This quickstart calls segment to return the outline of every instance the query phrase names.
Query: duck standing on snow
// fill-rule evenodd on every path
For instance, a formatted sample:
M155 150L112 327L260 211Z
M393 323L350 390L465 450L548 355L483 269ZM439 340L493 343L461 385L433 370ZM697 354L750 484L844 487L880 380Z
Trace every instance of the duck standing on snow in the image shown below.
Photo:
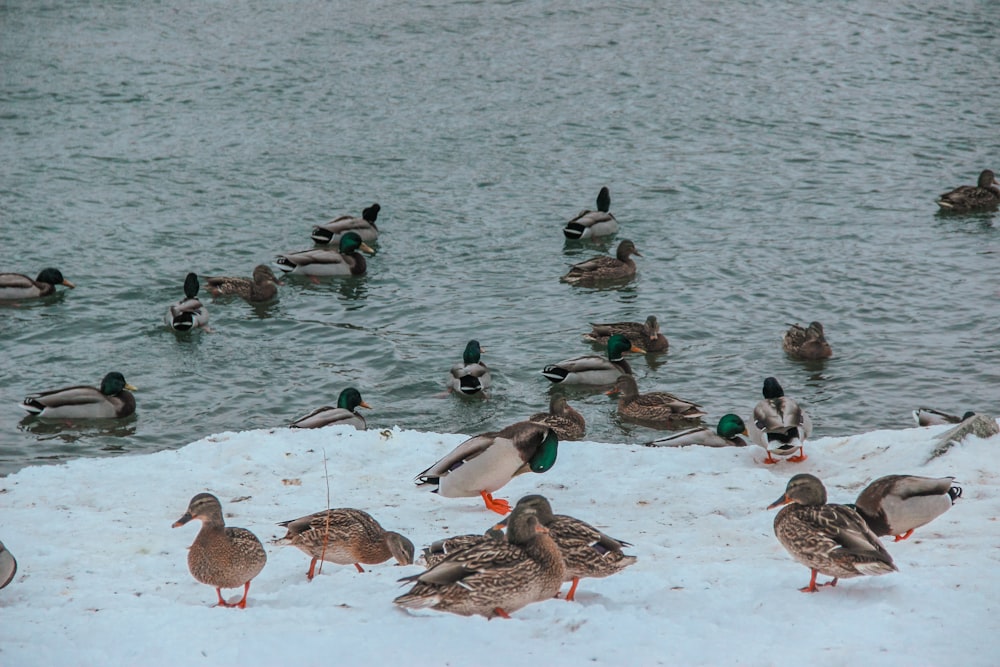
M432 567L453 554L477 545L488 540L506 541L506 536L497 526L493 526L482 534L467 534L454 536L437 540L422 550L420 560L426 568Z
M321 244L338 243L343 235L348 232L356 232L362 240L369 243L376 241L379 235L379 231L375 223L381 207L377 202L371 206L363 209L361 217L342 215L328 222L314 227L311 236L314 242Z
M124 418L134 414L136 407L135 397L129 391L137 388L127 383L120 372L112 372L105 375L99 388L88 386L74 386L56 390L31 394L24 399L22 407L34 416L52 419L115 419Z
M373 254L374 250L364 242L356 232L347 232L339 239L339 251L326 248L320 248L278 255L275 263L281 271L290 274L318 277L323 276L352 276L364 275L367 270L366 258L357 251Z
M29 276L16 273L0 273L0 300L14 300L38 298L50 296L56 293L55 286L62 285L72 289L76 286L64 278L60 271L54 268L46 268L39 273L36 279L32 280Z
M653 392L640 394L634 375L622 375L617 379L614 387L606 393L619 396L617 412L622 416L637 421L661 425L675 423L679 421L700 419L706 414L699 405L666 392Z
M187 274L184 284L184 298L169 306L164 316L164 321L168 327L177 331L189 331L196 328L208 326L209 317L207 309L197 297L200 288L200 284L197 275L192 272Z
M615 234L618 230L618 223L615 217L609 212L610 206L610 193L608 187L602 187L597 197L596 203L597 211L584 210L566 224L563 231L566 238L573 240L584 239Z
M315 565L321 560L342 565L354 565L359 573L365 572L361 564L380 564L393 557L401 565L413 564L414 546L410 540L397 532L387 531L367 512L352 508L330 509L277 524L287 528L286 536L270 542L277 545L289 545L297 547L312 558L306 577L311 581L315 574Z
M564 282L582 286L594 286L606 282L631 280L636 274L636 265L631 255L642 256L637 250L632 240L623 240L617 248L615 257L600 255L571 266L570 270L560 279Z
M645 446L660 447L677 447L693 445L698 445L714 447L739 446L745 446L749 443L741 437L748 434L747 428L742 418L732 413L723 415L714 431L705 426L699 426L676 432L664 437L644 443Z
M173 524L173 528L181 526L194 519L202 520L202 527L189 550L187 559L190 572L197 581L216 588L218 599L217 606L245 608L251 580L260 573L267 561L266 553L259 539L248 529L226 526L220 502L213 494L199 493L192 498L186 512ZM237 588L242 586L244 590L242 599L236 603L226 603L221 594L221 588Z
M558 439L562 441L581 440L585 434L586 424L584 416L569 405L566 398L560 395L555 395L550 398L549 411L533 414L528 421L547 426L556 432Z
M470 396L483 392L491 386L491 372L485 363L481 361L481 355L482 349L478 340L470 340L465 347L463 354L463 361L452 366L448 380L449 391L456 391L463 395Z
M932 478L908 475L888 475L875 480L860 493L854 505L858 512L877 536L894 535L897 542L909 538L915 529L930 522L951 508L955 500L962 495L962 488L953 484L954 477Z
M0 589L6 587L13 579L17 571L17 563L15 558L5 547L0 541Z
M825 487L819 479L810 474L797 474L789 480L784 494L768 506L768 510L785 504L774 518L774 532L779 541L796 561L811 569L810 584L800 590L804 592L817 592L817 572L834 578L830 581L818 586L835 586L839 579L868 575L883 575L897 570L889 553L858 512L846 505L828 504Z
M751 440L765 449L767 456L764 463L771 464L778 462L772 455L785 457L792 462L803 462L807 457L804 453L804 443L811 433L812 429L811 421L807 413L792 399L785 396L782 387L774 377L769 377L764 380L763 391L763 398L754 408L752 421L748 425L748 432ZM792 455L798 450L798 455Z
M620 334L632 341L640 343L647 353L656 353L667 352L669 345L668 339L661 333L659 324L656 316L651 315L643 322L591 323L592 331L583 335L583 339L595 344L604 345L611 335Z
M562 557L556 544L534 511L523 507L514 510L509 520L506 540L487 540L453 554L422 573L399 579L414 584L410 591L396 598L394 604L407 608L430 608L466 616L481 615L489 619L497 616L508 618L510 614L531 603L549 600L559 592L565 571Z
M997 181L994 172L988 169L981 172L976 186L963 185L941 195L937 201L937 203L942 211L960 213L991 210L996 208L1000 202L1000 185Z
M507 500L493 498L491 493L501 488L514 477L527 472L544 473L555 464L558 448L558 439L553 429L523 420L498 431L481 434L464 441L444 457L418 475L414 481L419 485L435 485L434 492L448 498L481 496L488 509L506 515L511 509Z
M542 370L542 374L552 382L561 384L608 385L613 384L619 376L632 374L632 369L623 355L627 352L644 353L645 350L632 344L625 336L614 334L607 341L607 356L589 355L572 358L547 366Z
M251 303L262 303L270 301L277 297L277 287L279 283L270 267L266 265L257 265L253 271L252 278L221 276L205 276L205 283L208 290L214 297L227 296L238 296Z
M783 337L782 347L786 354L794 358L806 360L817 360L832 357L832 349L825 337L823 326L820 322L814 321L804 328L798 324L792 324Z
M357 412L358 407L371 409L370 405L363 400L360 393L356 388L349 387L341 391L336 407L324 406L290 423L290 428L319 428L334 425L349 425L358 430L366 430L366 421L363 415Z

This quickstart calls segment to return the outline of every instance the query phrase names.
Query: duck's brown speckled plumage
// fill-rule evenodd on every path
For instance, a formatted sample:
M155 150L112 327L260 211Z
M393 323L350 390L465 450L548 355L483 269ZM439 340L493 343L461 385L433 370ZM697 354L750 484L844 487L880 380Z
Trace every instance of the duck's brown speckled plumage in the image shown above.
M219 605L245 608L251 580L260 573L267 561L266 553L259 539L248 529L226 526L219 500L213 494L199 493L192 498L184 515L172 525L176 528L194 519L201 520L202 526L188 552L188 564L190 572L197 581L216 588ZM220 589L244 587L243 599L234 604L226 603Z
M621 416L634 420L650 423L667 424L699 419L706 414L698 404L685 400L667 392L653 392L640 394L634 377L630 375L622 375L617 379L614 387L606 393L610 395L619 395L618 412Z
M483 534L467 534L454 536L434 541L426 548L422 550L420 560L426 568L430 568L454 554L489 540L496 540L505 541L506 537L502 530L492 527Z
M545 425L555 431L560 441L567 440L581 440L585 434L586 424L584 416L569 405L566 398L560 395L553 395L550 400L549 411L533 414L528 420L532 422Z
M994 172L988 169L981 172L976 186L963 185L941 195L937 201L941 211L960 213L993 210L1000 204L1000 185L997 181Z
M648 353L658 353L667 352L669 347L669 341L661 332L656 316L651 315L643 322L591 323L592 331L583 335L584 339L596 345L605 345L611 335L620 334L639 345Z
M214 296L238 296L252 303L268 302L276 298L278 282L271 268L266 265L257 265L254 270L251 279L240 277L219 277L205 276L205 288Z
M576 285L588 286L598 284L607 281L623 281L633 278L636 273L636 265L630 255L643 256L637 250L632 240L623 240L618 246L615 257L605 256L597 256L573 265L570 269L561 279L565 282Z
M911 475L888 475L875 480L860 493L854 504L858 512L865 520L874 533L879 536L894 535L896 541L907 539L916 529L930 522L951 508L954 502L962 493L961 487L953 484L954 477L931 478Z
M832 349L825 337L823 326L820 322L814 321L805 327L793 323L783 336L782 346L785 353L792 357L807 360L817 360L832 357Z

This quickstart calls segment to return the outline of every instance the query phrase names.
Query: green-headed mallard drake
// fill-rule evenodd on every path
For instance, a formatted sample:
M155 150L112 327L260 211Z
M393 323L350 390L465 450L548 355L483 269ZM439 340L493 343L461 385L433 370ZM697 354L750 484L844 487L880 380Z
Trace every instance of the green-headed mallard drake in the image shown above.
M586 428L585 418L576 410L571 407L564 396L554 394L550 399L549 411L535 414L529 417L528 421L547 426L555 432L559 440L579 440L584 437Z
M489 540L506 541L506 537L503 531L494 526L482 534L467 534L454 536L437 540L422 550L420 561L426 568L430 568L454 554Z
M867 575L883 575L897 570L889 553L858 512L846 505L828 504L825 487L817 477L809 474L797 474L789 480L784 494L768 506L768 510L786 504L774 518L774 532L779 541L796 561L811 569L810 584L800 590L804 592L817 592L817 572L834 578L830 581L819 586L835 586L838 579Z
M723 415L714 431L706 426L700 426L675 432L665 437L644 443L645 446L662 447L679 447L693 445L698 445L714 447L745 446L749 444L742 436L746 436L748 432L744 421L738 415L730 414Z
M351 508L330 509L277 524L287 528L287 534L283 537L272 541L272 544L295 546L312 558L307 574L309 580L313 579L317 562L323 560L341 565L354 565L358 572L365 572L361 564L378 564L394 557L399 565L413 564L414 546L411 541L397 532L387 531L367 512Z
M55 286L63 285L69 288L75 288L74 284L64 278L61 272L54 268L47 268L42 270L34 281L28 276L16 273L0 273L0 300L14 300L38 298L50 296L56 293Z
M626 336L629 340L639 342L647 353L668 352L669 341L661 332L657 318L651 315L643 322L591 323L592 331L583 335L584 339L595 344L603 345L611 335L618 334Z
M417 485L436 485L433 491L446 498L481 496L487 508L500 514L507 514L511 508L506 500L492 498L492 492L501 488L515 476L528 472L545 473L555 464L558 448L558 439L553 429L523 420L506 427L498 432L485 433L469 438L415 478Z
M921 427L928 426L950 424L958 424L975 414L973 411L967 411L961 416L951 414L931 408L922 407L913 411L912 415L916 424Z
M640 393L634 376L630 375L622 375L616 381L614 387L605 393L619 396L617 411L620 415L632 420L654 424L669 424L687 420L698 420L706 414L699 405L666 392L658 392Z
M611 199L608 187L602 187L598 194L596 202L597 210L584 210L566 224L563 231L566 238L571 240L586 239L618 233L618 223L615 217L609 212Z
M462 615L480 615L490 618L497 616L508 618L510 614L531 603L549 600L557 594L563 580L565 569L559 549L533 510L522 508L514 511L508 523L507 540L487 540L453 554L422 573L400 579L414 584L410 591L396 598L394 604L407 608L430 608Z
M792 399L784 395L783 389L775 377L769 377L764 380L763 391L763 399L755 406L752 419L748 426L748 431L751 441L763 447L767 453L764 463L771 464L778 462L773 456L787 457L788 462L803 462L807 457L804 453L804 443L812 431L811 421L807 413Z
M962 488L953 484L954 477L932 478L909 475L888 475L875 480L860 493L853 505L877 536L893 535L897 542L909 538L915 529L928 523L948 510L962 494Z
M164 322L171 328L177 331L189 331L195 328L206 327L209 320L208 310L197 297L200 288L200 284L197 275L192 272L187 274L184 284L184 298L169 306L164 316Z
M338 251L326 248L320 248L278 255L275 263L281 271L291 274L313 276L335 276L364 275L368 269L365 257L359 251L374 253L373 249L361 240L360 236L355 232L347 232L340 237Z
M17 571L17 563L15 558L0 541L0 589L6 587L13 579Z
M825 337L823 326L820 322L814 321L804 328L798 324L791 324L783 337L782 346L785 353L792 357L807 360L817 360L832 357L832 349Z
M136 407L135 397L129 392L137 389L126 382L122 374L118 372L110 372L103 377L99 388L88 386L75 386L32 394L23 399L22 407L34 416L53 419L109 419L124 418L134 414Z
M632 544L608 536L584 521L565 515L555 515L548 500L542 495L533 494L521 498L515 507L515 513L522 507L535 512L540 523L548 529L550 535L555 542L563 559L565 567L563 581L571 581L572 585L566 597L566 601L573 601L579 580L587 577L602 578L618 572L636 562L637 558L623 553L623 549Z
M942 211L955 212L960 213L995 209L1000 203L1000 186L993 171L987 169L980 173L976 186L963 185L939 196L937 203Z
M342 215L328 222L314 227L311 236L314 242L321 244L338 243L344 234L348 232L357 233L364 242L374 242L379 237L379 231L375 223L381 207L377 202L371 206L363 209L361 217Z
M608 385L613 384L619 376L632 374L632 369L623 355L627 352L644 353L644 349L633 344L624 336L615 333L607 341L607 356L587 355L568 359L545 367L542 371L543 376L555 383L567 384Z
M319 428L334 425L349 425L359 430L366 430L366 420L356 409L360 407L371 409L370 405L363 400L360 393L356 388L348 387L340 393L336 407L324 406L290 423L290 428Z
M636 265L631 255L642 256L637 250L632 240L623 240L618 246L615 257L605 256L597 256L571 266L570 270L560 279L573 285L592 286L608 281L622 281L632 279L636 274Z
M491 386L491 374L487 365L481 361L481 355L482 349L478 340L470 340L464 349L462 362L452 366L448 379L448 385L449 391L456 391L463 395L470 396L483 392Z
M253 271L252 278L219 276L219 277L205 276L206 289L214 296L238 296L252 303L261 303L271 301L277 297L277 287L279 283L270 267L266 265L257 265Z
M213 494L199 493L192 498L186 512L173 524L174 528L184 525L195 518L202 521L202 527L188 551L188 564L190 572L197 581L215 587L218 597L218 606L245 608L251 580L261 572L267 561L266 553L259 539L248 529L226 526L220 502ZM244 587L242 599L236 603L226 603L221 594L222 588L237 588Z

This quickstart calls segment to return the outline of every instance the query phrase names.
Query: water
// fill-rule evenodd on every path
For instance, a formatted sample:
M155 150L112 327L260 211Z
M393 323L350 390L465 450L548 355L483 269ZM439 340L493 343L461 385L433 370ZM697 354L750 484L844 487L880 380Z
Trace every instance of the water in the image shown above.
M0 150L0 266L32 275L54 265L79 287L47 303L0 308L0 474L41 462L173 448L215 432L282 426L356 385L370 405L369 426L470 433L501 427L547 407L550 387L539 371L548 363L592 351L579 337L589 321L659 318L672 347L667 355L633 360L641 390L667 390L703 404L713 421L727 411L749 414L766 375L774 375L810 412L819 436L907 426L914 406L996 412L998 378L997 215L937 215L934 197L996 165L1000 108L994 57L1000 14L987 2L829 3L756 2L607 4L571 1L390 3L316 2L39 3L14 0L0 5ZM379 201L382 237L366 278L322 282L288 280L277 303L257 309L241 301L209 303L213 334L174 335L160 323L167 304L180 297L185 273L244 275L279 252L310 247L311 225ZM562 223L592 204L602 184L611 187L612 211L643 254L634 285L604 290L573 288L557 280L572 262L613 248L613 244L569 244L561 236ZM96 382L114 368L139 387L137 416L122 423L66 426L26 420L17 404L28 392ZM487 402L440 397L446 373L473 336L483 343L497 386ZM659 433L616 420L613 401L600 393L570 392L571 401L588 419L589 440L641 442ZM779 342L787 322L823 321L836 356L810 365L785 358Z

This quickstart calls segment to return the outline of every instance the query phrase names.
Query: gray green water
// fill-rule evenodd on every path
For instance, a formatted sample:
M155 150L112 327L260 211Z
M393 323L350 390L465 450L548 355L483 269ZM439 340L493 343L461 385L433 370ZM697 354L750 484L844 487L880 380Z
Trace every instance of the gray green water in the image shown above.
M939 193L999 165L1000 90L995 66L1000 13L991 2L743 2L601 3L573 0L507 2L10 2L0 3L0 270L30 273L55 265L79 287L49 302L0 309L0 474L39 462L175 448L214 432L282 426L355 384L372 407L369 426L469 433L505 426L547 406L550 387L539 371L546 364L592 350L579 339L588 322L659 317L672 350L633 362L642 390L664 389L704 404L713 420L726 411L750 412L766 375L774 375L811 412L818 436L908 426L912 407L996 411L1000 373L997 215L940 216L933 201ZM289 280L272 306L209 302L213 332L176 336L160 320L188 273L244 275L279 252L310 247L311 225L378 201L382 237L366 278L322 282ZM611 291L574 288L558 282L570 263L610 247L564 243L561 224L592 203L600 186L608 184L622 231L643 252L635 284ZM26 421L18 404L27 392L99 380L114 368L139 387L137 416L118 425L66 425ZM497 386L487 402L440 398L446 372L473 336L483 343ZM599 393L571 393L571 402L587 416L590 440L640 442L658 433L615 420L611 399ZM787 322L823 321L836 356L808 365L785 358L779 343Z

